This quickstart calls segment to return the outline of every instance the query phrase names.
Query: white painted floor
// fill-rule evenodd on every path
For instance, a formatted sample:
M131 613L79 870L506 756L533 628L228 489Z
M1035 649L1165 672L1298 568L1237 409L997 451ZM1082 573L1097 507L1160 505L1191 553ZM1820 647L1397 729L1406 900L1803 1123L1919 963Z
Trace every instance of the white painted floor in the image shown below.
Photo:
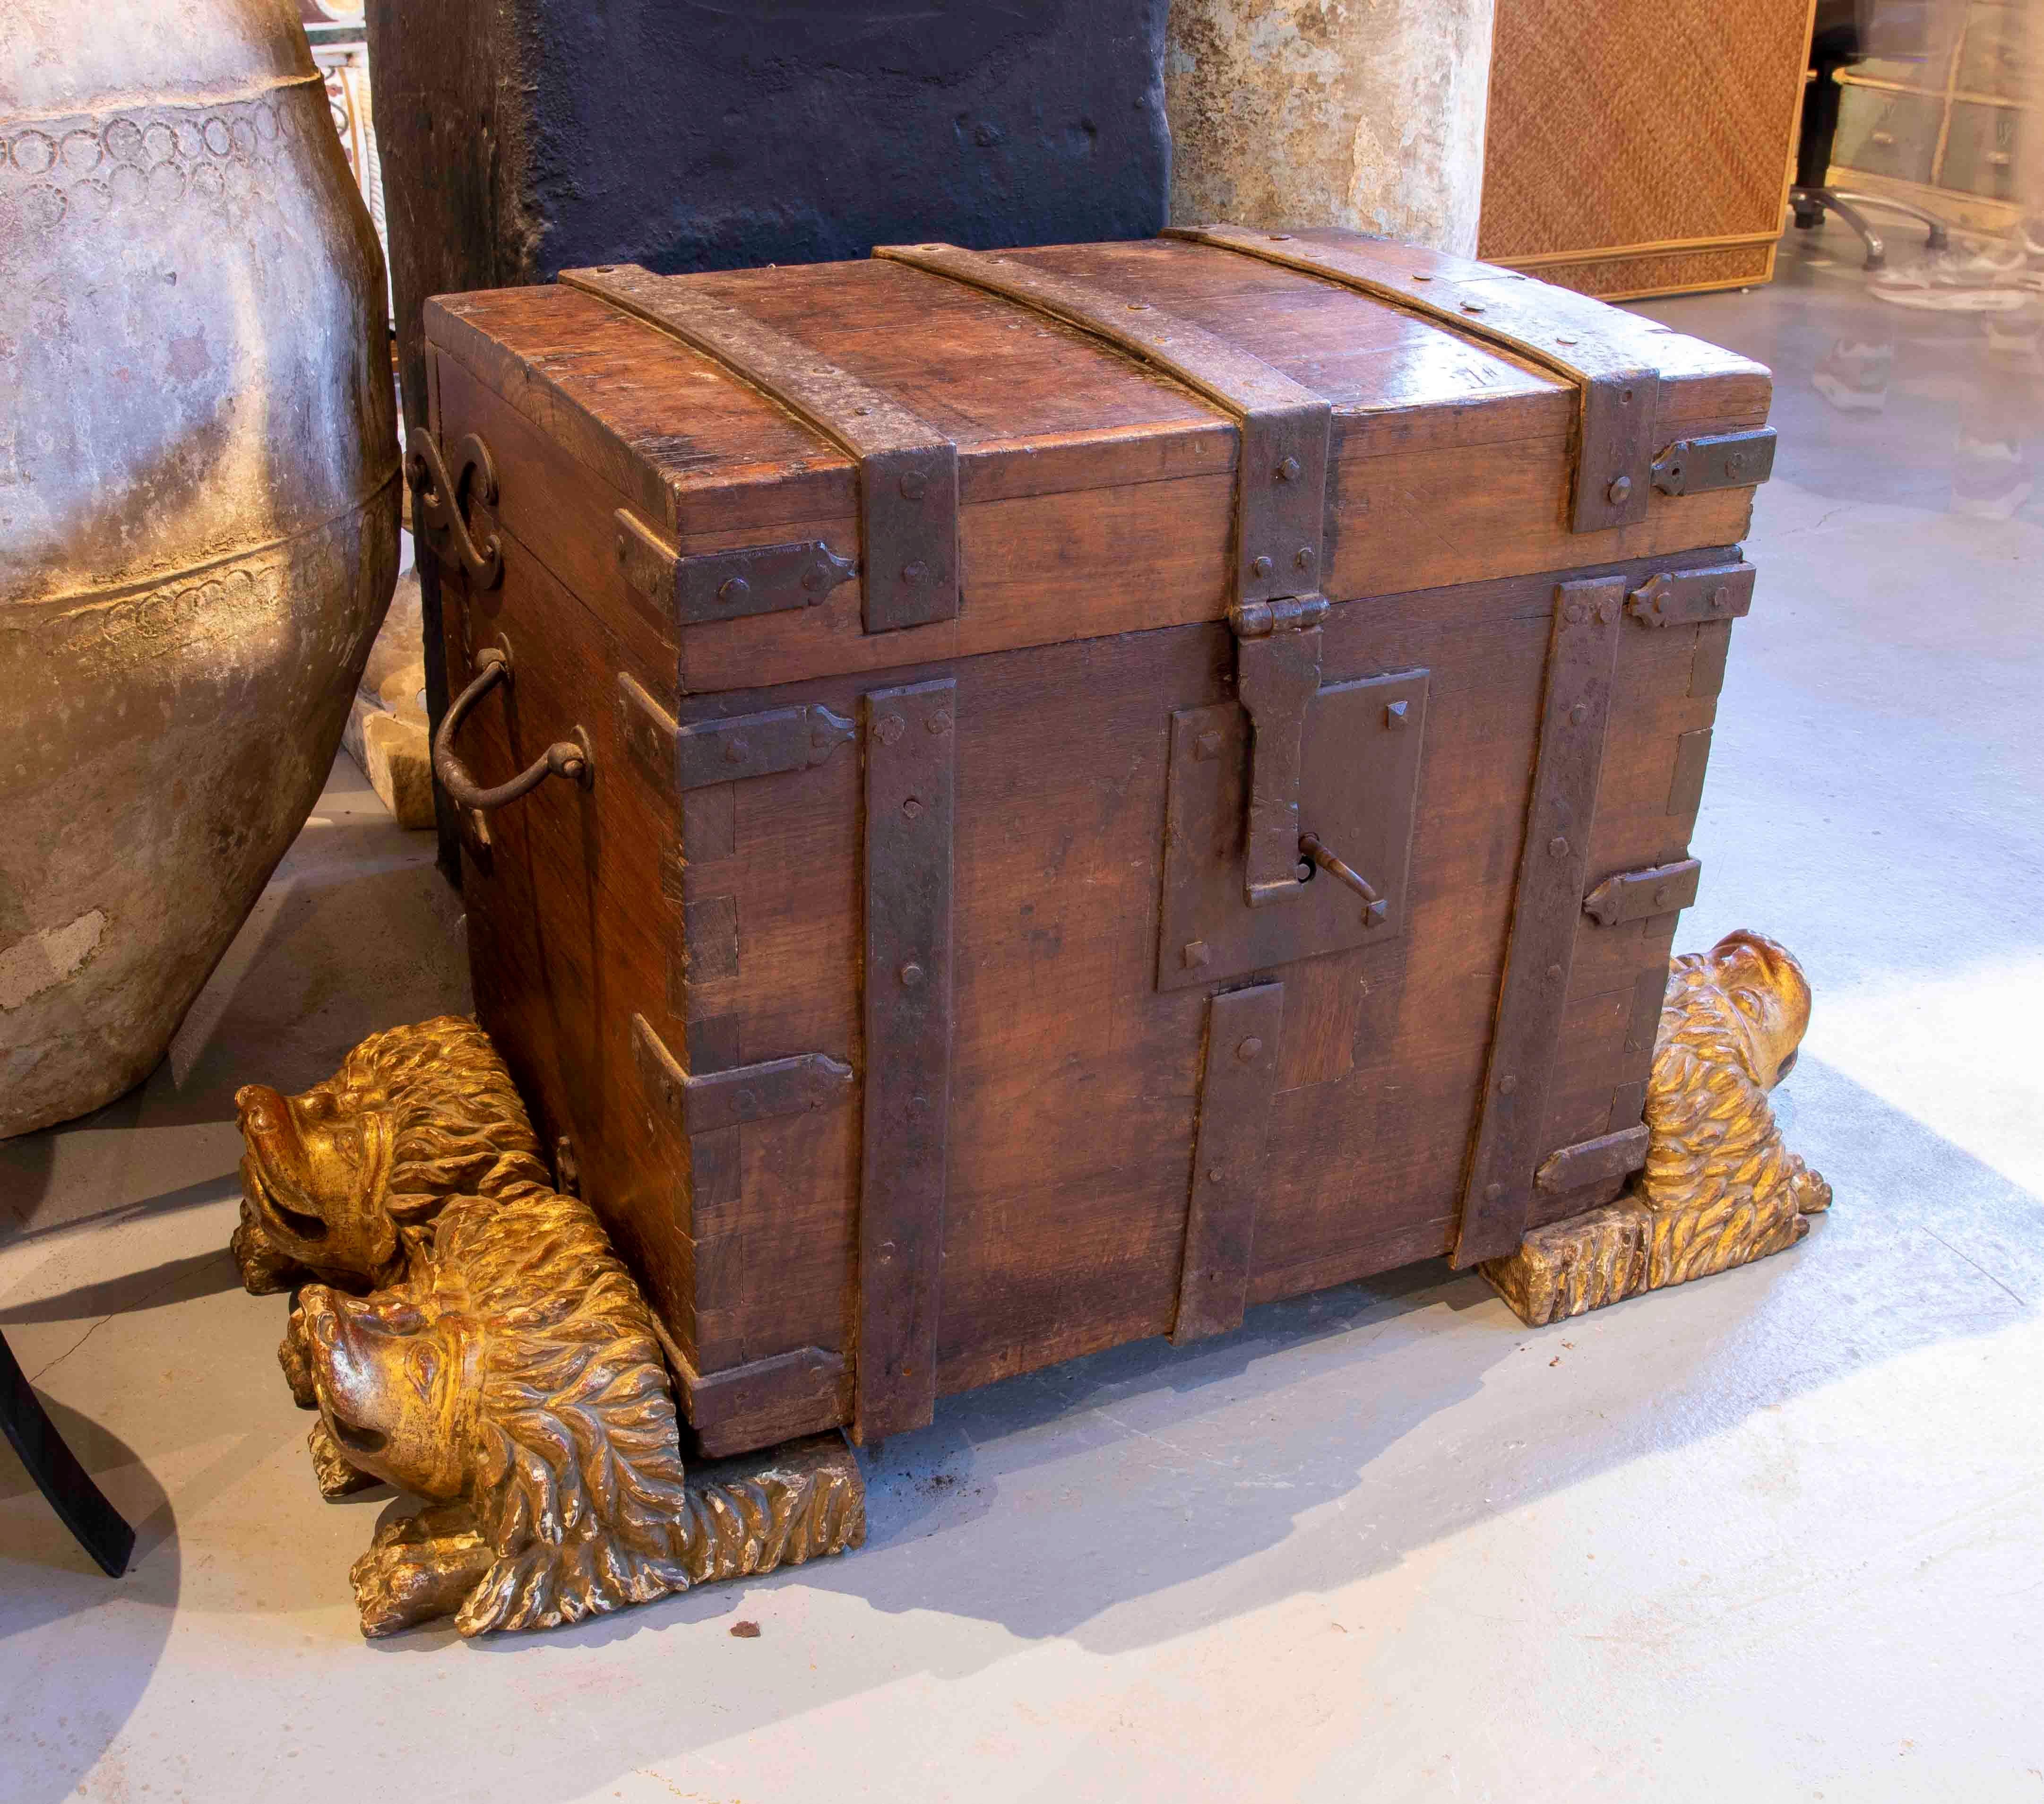
M1762 583L1735 644L1696 848L1706 875L1682 945L1750 923L1781 937L1807 962L1819 1006L1785 1105L1793 1140L1836 1184L1838 1206L1798 1249L1754 1267L1531 1333L1475 1279L1432 1264L1254 1314L1240 1333L1193 1352L1141 1344L950 1402L871 1471L871 1539L862 1553L549 1635L465 1645L448 1632L362 1643L344 1579L388 1494L327 1506L310 1486L298 1413L271 1363L283 1303L242 1295L223 1249L234 1217L236 1084L312 1081L367 1029L463 1002L455 903L345 766L156 1077L99 1116L0 1148L0 1322L69 1438L141 1533L136 1567L117 1583L90 1567L0 1448L0 1800L2044 1800L2044 503L1997 524L1949 511L1955 457L1992 474L1999 441L2038 454L2038 376L1988 348L1980 320L1900 313L1864 297L1843 232L1792 244L1773 290L1655 304L1654 315L1774 363L1783 452L1750 544ZM1840 412L1810 379L1839 340L1893 352L1884 411Z

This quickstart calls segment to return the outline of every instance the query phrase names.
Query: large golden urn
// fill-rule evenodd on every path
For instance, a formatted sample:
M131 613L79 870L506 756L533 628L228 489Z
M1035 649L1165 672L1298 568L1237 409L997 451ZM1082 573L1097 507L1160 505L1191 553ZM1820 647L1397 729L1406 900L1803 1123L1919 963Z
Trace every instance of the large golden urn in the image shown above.
M397 568L400 476L381 256L299 26L276 0L13 0L0 11L0 1138L76 1115L106 1102L148 1075L318 796Z

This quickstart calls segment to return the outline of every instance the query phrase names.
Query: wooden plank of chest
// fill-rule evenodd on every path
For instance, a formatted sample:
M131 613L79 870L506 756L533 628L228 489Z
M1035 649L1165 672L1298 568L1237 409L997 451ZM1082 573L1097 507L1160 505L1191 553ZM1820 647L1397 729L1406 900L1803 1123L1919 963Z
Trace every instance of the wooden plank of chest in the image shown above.
M945 664L958 691L955 1017L937 1388L947 1392L1170 1327L1178 1305L1205 993L1157 994L1151 964L1171 708L1209 704L1228 694L1233 646L1224 628L1201 627ZM1450 1238L1510 914L1554 587L1543 578L1400 596L1335 610L1325 666L1330 681L1423 665L1433 671L1408 931L1397 943L1285 967L1288 1021L1247 1288L1260 1301L1444 1252ZM746 1060L843 1045L855 1013L859 780L849 760L738 785L729 855L690 868L691 892L729 898L741 950L740 981L715 990ZM746 1184L730 1202L729 1233L747 1245L782 1244L793 1182L834 1185L849 1221L858 1146L851 1117L802 1125L830 1144L790 1177L779 1123L746 1128ZM1674 729L1694 722L1685 636L1627 625L1622 692L1638 719L1613 723L1612 767L1674 757ZM786 1336L782 1273L770 1260L722 1263L701 1312L717 1348L754 1358ZM1623 1052L1606 994L1659 954L1635 940L1627 952L1585 939L1573 1019L1591 1037L1569 1048L1555 1089ZM693 705L720 715L799 698L855 713L860 685L840 679ZM1621 783L1619 823L1593 842L1593 860L1662 844Z
M1207 405L1077 333L913 270L876 263L704 278L791 335L809 334L864 380L900 390L960 443L966 617L901 633L863 635L859 585L847 583L816 609L694 627L684 636L682 687L699 690L802 678L830 665L876 669L1014 645L1218 617L1225 607L1234 429ZM1570 534L1563 519L1572 397L1559 382L1312 279L1193 247L1136 245L1055 252L1089 280L1155 283L1159 270L1175 272L1168 304L1328 390L1338 404L1327 589L1338 598L1732 541L1746 528L1747 490L1657 498L1642 523L1603 533ZM444 429L470 417L505 431L507 410L561 437L549 481L563 500L528 530L535 551L607 616L637 606L613 572L571 568L607 554L616 498L649 506L633 457L657 461L662 525L689 555L782 538L856 539L851 465L810 435L799 452L785 443L793 425L761 401L704 402L719 382L695 355L637 322L600 322L577 310L597 303L490 295L463 298L461 317L435 313L432 329L476 379L473 391L451 397ZM1666 425L1687 431L1753 424L1765 410L1765 372L1666 335L1673 375L1664 386ZM1220 287L1194 267L1209 258L1254 271L1255 283ZM633 332L647 344L644 358L624 353Z

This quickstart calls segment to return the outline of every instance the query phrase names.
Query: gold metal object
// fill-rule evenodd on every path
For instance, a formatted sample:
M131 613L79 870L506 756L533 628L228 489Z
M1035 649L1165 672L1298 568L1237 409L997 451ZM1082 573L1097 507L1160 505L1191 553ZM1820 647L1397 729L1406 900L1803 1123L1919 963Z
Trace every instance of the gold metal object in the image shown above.
M1786 1147L1767 1096L1792 1064L1808 1021L1812 994L1799 964L1783 947L1754 932L1729 934L1709 952L1672 960L1645 1109L1650 1138L1645 1167L1631 1190L1616 1202L1531 1231L1515 1253L1481 1264L1483 1275L1528 1325L1542 1325L1636 1294L1722 1271L1793 1245L1808 1231L1808 1217L1829 1207L1831 1187Z

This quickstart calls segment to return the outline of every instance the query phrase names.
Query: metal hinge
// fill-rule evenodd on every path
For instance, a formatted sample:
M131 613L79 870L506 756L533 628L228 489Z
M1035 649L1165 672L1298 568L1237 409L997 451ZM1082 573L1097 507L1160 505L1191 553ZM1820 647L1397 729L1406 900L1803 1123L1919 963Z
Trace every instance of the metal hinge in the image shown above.
M1676 440L1654 460L1650 468L1654 488L1670 497L1756 485L1769 479L1773 464L1777 437L1773 429L1761 429Z
M631 676L621 674L617 679L616 706L620 737L628 750L662 786L680 792L742 779L766 775L819 766L855 736L853 723L820 704L801 705L682 726Z
M1700 871L1700 862L1692 858L1615 875L1600 883L1585 899L1584 911L1604 926L1673 913L1692 906L1696 898Z
M616 510L615 552L619 567L630 586L679 626L813 607L858 573L855 561L840 556L820 540L796 541L682 557L627 509Z
M1558 1148L1543 1162L1535 1175L1535 1188L1549 1194L1565 1194L1611 1179L1623 1177L1644 1165L1650 1131L1642 1124Z
M1755 567L1744 562L1673 573L1659 572L1627 596L1627 610L1635 618L1651 627L1685 625L1745 617L1750 610L1754 586Z
M852 1066L820 1053L802 1054L709 1073L686 1072L643 1015L632 1017L634 1056L648 1099L658 1102L678 1133L687 1137L780 1116L799 1114L847 1102L855 1087Z

